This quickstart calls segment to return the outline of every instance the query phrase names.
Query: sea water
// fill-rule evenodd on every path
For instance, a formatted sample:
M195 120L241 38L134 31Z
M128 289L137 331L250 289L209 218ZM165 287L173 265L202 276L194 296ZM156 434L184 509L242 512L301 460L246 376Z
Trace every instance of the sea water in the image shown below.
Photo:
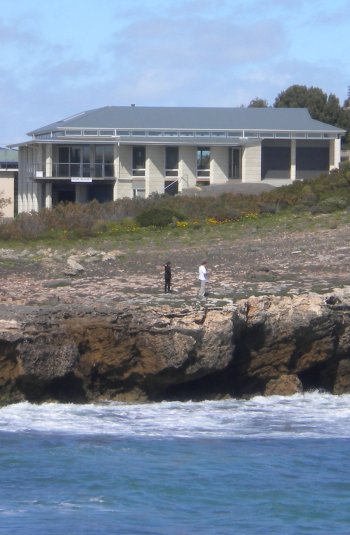
M250 400L232 400L203 402L138 404L106 403L86 405L54 404L34 405L25 402L0 408L0 532L9 535L148 534L152 535L223 534L279 534L350 534L350 395L334 396L317 392L291 397L257 397Z

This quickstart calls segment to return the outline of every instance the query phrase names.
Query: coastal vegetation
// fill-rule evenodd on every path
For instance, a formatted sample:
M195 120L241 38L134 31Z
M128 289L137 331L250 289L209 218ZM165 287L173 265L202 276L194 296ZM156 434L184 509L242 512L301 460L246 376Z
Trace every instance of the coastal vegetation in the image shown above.
M102 239L127 238L136 239L145 235L164 233L169 237L169 232L174 235L206 232L210 233L211 228L219 229L226 227L230 229L230 234L254 227L272 228L284 221L290 224L296 220L302 225L310 225L320 215L343 214L347 217L350 207L350 166L346 165L339 169L309 181L297 181L290 186L279 187L259 195L249 195L226 193L216 196L184 195L171 196L167 195L154 195L146 199L133 199L125 198L113 202L101 204L95 201L88 204L62 203L53 208L30 213L22 213L12 220L4 221L0 226L0 240L4 243L27 243L48 240L56 242L69 242L94 238ZM328 217L328 222L335 222L334 217Z

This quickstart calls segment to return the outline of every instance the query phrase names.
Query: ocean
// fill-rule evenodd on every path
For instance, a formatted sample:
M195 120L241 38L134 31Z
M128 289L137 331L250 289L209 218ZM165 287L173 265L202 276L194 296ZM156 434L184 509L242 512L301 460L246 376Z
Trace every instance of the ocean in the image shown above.
M314 392L290 397L256 397L252 399L197 402L169 402L146 404L126 404L114 402L86 405L20 403L0 408L0 533L8 535L79 535L116 534L183 535L326 534L350 534L350 395L336 396Z

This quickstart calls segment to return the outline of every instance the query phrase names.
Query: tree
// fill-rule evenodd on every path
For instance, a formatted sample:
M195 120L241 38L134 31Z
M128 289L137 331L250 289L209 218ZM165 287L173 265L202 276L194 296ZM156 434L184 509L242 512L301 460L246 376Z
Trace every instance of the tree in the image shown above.
M315 87L308 87L300 85L293 85L278 95L275 100L274 107L288 107L307 108L312 118L347 130L346 138L349 138L350 126L350 115L340 106L339 99L332 93L328 95L319 88Z
M264 99L257 97L255 97L255 98L251 100L248 106L249 107L260 108L264 108L268 107L268 102Z

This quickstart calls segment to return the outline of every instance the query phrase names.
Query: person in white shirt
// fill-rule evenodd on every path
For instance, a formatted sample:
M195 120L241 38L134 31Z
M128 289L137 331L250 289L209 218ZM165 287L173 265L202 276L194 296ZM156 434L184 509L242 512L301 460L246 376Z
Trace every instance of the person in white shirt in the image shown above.
M199 298L203 298L205 295L206 284L208 279L207 261L205 260L204 259L199 267L198 276L198 278L200 282L200 286L199 290L198 295Z

